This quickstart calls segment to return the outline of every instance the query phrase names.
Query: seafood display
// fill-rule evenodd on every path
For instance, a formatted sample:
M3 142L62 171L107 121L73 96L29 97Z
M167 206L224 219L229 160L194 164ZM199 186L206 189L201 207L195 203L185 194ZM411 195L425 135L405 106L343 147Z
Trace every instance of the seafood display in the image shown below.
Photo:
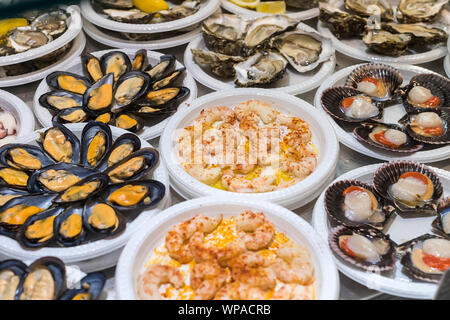
M339 39L361 39L368 49L378 54L397 57L401 55L427 51L446 42L448 37L447 32L436 23L438 15L448 0L401 0L395 9L391 1L377 0L370 1L354 0L344 0L334 4L324 3L319 3L320 11L319 20L327 26L335 37Z
M287 12L292 13L301 12L307 10L313 9L318 7L319 0L288 0L272 1L258 0L252 1L230 0L226 0L240 7L262 13L283 14Z
M106 279L103 273L99 272L90 273L83 278L80 282L81 288L72 288L68 289L66 285L66 268L63 262L59 259L55 257L42 257L32 263L28 266L21 261L15 259L0 261L0 300L96 300L99 296L103 289Z
M101 122L92 121L84 126L80 139L64 125L55 123L53 127L41 132L37 142L39 146L26 144L7 144L0 148L0 179L1 185L0 234L16 239L23 248L37 248L45 246L74 246L118 235L125 230L127 223L132 220L145 209L155 205L164 197L166 187L158 181L145 179L159 163L159 152L152 148L142 148L139 138L128 132L114 140L109 126Z
M326 189L324 204L332 228L329 233L329 245L338 257L361 269L389 273L400 266L395 264L398 259L402 272L415 279L431 282L438 282L443 274L450 266L450 241L448 236L450 231L449 216L450 211L449 198L444 197L443 188L438 177L431 168L419 163L404 161L397 161L384 164L373 175L373 186L364 182L356 180L344 180L336 182ZM432 229L437 235L426 234L398 245L391 240L388 234L390 222L397 215L411 219L429 216L437 215L432 224Z
M203 183L217 189L240 193L258 193L275 191L295 185L309 176L316 169L318 158L318 152L312 141L312 134L307 122L297 117L280 112L266 102L255 100L249 100L232 107L219 106L203 109L191 125L178 132L179 136L175 137L175 153L180 163L188 174Z
M284 76L289 65L295 73L304 73L316 69L321 63L329 60L335 54L330 40L322 36L318 32L306 25L284 15L273 15L251 20L242 18L235 15L218 13L205 20L202 24L203 40L208 50L196 49L191 50L196 63L220 79L234 79L235 86L242 87L265 87L273 85Z
M403 78L400 72L392 66L369 63L356 68L352 72L347 78L345 86L333 87L324 91L321 98L321 102L325 111L335 119L337 124L352 130L355 137L369 147L377 149L381 149L396 153L413 153L425 148L429 149L450 143L450 132L447 125L450 120L449 98L450 80L435 74L416 74L407 85L402 87ZM389 123L383 120L384 108L401 103L407 114L396 123Z
M295 299L306 300L315 299L315 268L309 252L305 247L293 241L277 230L264 213L248 210L227 218L221 215L205 215L199 214L174 226L167 234L163 242L152 250L142 272L137 276L136 285L138 299L153 299L244 300Z
M39 103L53 114L53 121L61 124L83 122L94 120L130 131L139 133L144 127L153 125L172 115L181 103L189 94L190 90L182 86L177 86L177 82L183 75L185 68L176 69L176 58L172 55L162 55L159 62L153 66L148 63L147 51L142 49L137 51L134 56L130 57L121 51L110 51L99 58L87 53L81 56L84 73L83 75L62 71L57 71L48 75L46 79L47 84L52 90L42 95L39 99Z
M0 107L0 146L11 142L15 140L18 132L19 126L16 119L12 113L8 111L4 110Z

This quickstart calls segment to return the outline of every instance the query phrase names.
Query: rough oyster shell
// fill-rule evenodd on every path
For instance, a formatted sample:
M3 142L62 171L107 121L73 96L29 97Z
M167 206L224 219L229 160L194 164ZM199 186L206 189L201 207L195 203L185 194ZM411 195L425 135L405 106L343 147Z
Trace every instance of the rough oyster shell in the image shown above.
M320 10L319 19L322 22L328 25L333 35L340 39L350 38L356 36L363 34L367 22L365 18L352 14L345 12L329 4L321 2L319 5Z
M432 20L436 17L443 7L443 6L447 4L449 0L401 0L398 6L397 19L403 22L409 23L422 22L427 22Z
M409 34L394 34L384 30L378 30L370 29L365 32L363 36L362 40L367 47L372 50L383 55L398 56L402 55L408 48L408 46L413 37Z
M386 24L382 24L382 29L386 30L392 33L406 34L410 34L412 37L411 44L417 46L421 47L427 45L432 45L441 43L447 41L448 36L446 32L440 28L428 26L420 23L412 24L384 23Z
M205 68L210 68L211 72L217 76L225 78L230 77L234 77L236 73L234 67L235 64L242 62L246 59L240 56L231 56L204 50L191 49L195 61L200 65Z
M345 0L345 6L347 9L352 11L359 15L363 16L368 17L379 14L383 20L392 20L394 19L392 6L388 0Z

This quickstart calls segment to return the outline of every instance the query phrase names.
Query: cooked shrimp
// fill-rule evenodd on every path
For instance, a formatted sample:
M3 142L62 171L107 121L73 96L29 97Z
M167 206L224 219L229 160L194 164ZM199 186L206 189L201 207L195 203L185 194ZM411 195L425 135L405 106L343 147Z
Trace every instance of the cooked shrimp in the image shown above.
M180 162L185 163L190 163L193 161L194 149L194 141L193 126L181 130L177 130L175 134L176 134L175 141L178 141L175 145L175 154L179 157Z
M212 299L220 288L224 286L227 280L228 276L227 270L219 266L216 262L212 261L204 261L195 265L191 273L190 284L195 291L195 300L207 300Z
M218 291L213 300L265 300L265 292L259 288L250 286L246 284L237 282L234 282L227 284Z
M138 294L142 299L149 300L157 300L164 299L160 292L160 286L166 284L170 284L176 288L180 288L184 285L184 281L183 276L177 268L171 266L156 264L148 267L143 274L139 276L138 281Z
M235 221L238 234L244 243L247 249L255 251L263 249L269 247L273 240L275 231L274 225L269 221L268 221L263 213L257 213L247 210L236 217Z
M225 247L219 248L217 249L216 258L218 263L223 267L229 267L231 262L238 256L245 252L246 250L245 246L242 242L238 240L234 240L226 245Z
M221 176L222 170L219 166L215 165L193 164L185 164L184 167L186 171L190 175L196 179L204 183L209 185L213 184L219 180Z
M313 286L304 286L296 284L282 284L276 288L273 295L270 299L277 300L307 300L312 299L313 295Z
M307 122L299 118L282 113L278 113L276 121L279 125L281 125L285 126L292 130L296 130L302 132L300 133L305 133L309 132L309 126Z
M304 248L298 245L292 246L284 246L277 250L277 259L273 262L272 267L278 279L283 282L288 283L294 283L304 285L308 285L312 283L314 279L314 270L309 252Z
M239 121L246 115L252 112L254 113L266 124L270 123L276 120L279 112L273 108L267 103L259 100L251 100L243 102L236 106L234 110L236 114Z
M286 160L281 162L281 167L285 172L289 173L298 178L302 180L311 174L315 170L317 163L317 157L313 153L309 153L308 155L304 157L300 160L293 158L288 157Z
M193 256L194 260L198 263L205 261L211 261L216 259L217 252L217 248L208 244L204 243L204 235L200 232L196 232L191 238L189 242L189 248Z
M225 170L222 174L221 182L224 187L230 191L234 192L243 193L252 193L273 191L276 187L275 183L276 179L273 168L267 167L261 173L258 177L252 179L248 179L244 176L240 176L234 173L232 169Z
M203 129L208 128L212 126L217 122L234 123L236 119L236 115L233 109L223 106L214 107L202 110L199 116L195 119L194 124L201 124Z

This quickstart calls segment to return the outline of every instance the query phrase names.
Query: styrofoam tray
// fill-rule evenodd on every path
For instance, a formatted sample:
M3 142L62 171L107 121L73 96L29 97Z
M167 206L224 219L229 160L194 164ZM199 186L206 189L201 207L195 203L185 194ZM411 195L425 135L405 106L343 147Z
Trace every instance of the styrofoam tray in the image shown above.
M444 69L446 73L447 77L449 77L450 79L450 55L448 55L443 59L443 63Z
M277 230L283 233L292 240L305 247L310 252L315 269L316 283L316 298L322 300L337 299L339 291L339 278L329 248L308 223L294 213L280 206L262 201L251 201L232 197L225 199L221 197L206 197L183 202L163 211L151 224L147 223L132 238L122 252L115 274L115 286L118 299L136 299L135 286L137 276L144 270L144 266L153 249L164 241L165 235L175 224L188 219L197 214L204 214L212 216L222 214L226 217L236 215L245 210L252 210L264 213L275 226Z
M177 112L168 123L160 139L160 151L174 185L179 189L181 194L187 194L197 197L212 195L226 197L233 195L256 201L262 200L271 201L294 210L298 203L302 203L319 190L325 180L334 174L336 167L339 149L338 143L331 126L324 116L308 103L291 95L283 93L276 93L272 90L246 88L248 89L234 89L205 95L193 101L190 106ZM299 117L308 122L312 133L312 140L319 151L318 166L312 174L302 181L290 187L272 192L252 194L239 194L217 189L202 183L191 176L185 171L174 154L172 136L176 129L180 129L192 124L193 121L204 108L219 106L234 106L241 102L253 99L265 101L280 111Z
M11 113L16 120L18 127L17 135L17 139L21 138L30 134L34 131L35 124L35 120L32 112L26 103L16 96L4 90L0 90L0 108Z
M362 40L357 38L351 39L339 39L335 37L329 29L323 22L319 21L317 27L318 32L331 39L336 50L347 56L365 61L389 63L419 64L436 60L445 56L448 52L446 46L442 45L434 48L426 52L413 54L404 55L397 57L388 56L375 53L369 50Z
M66 31L60 36L56 39L44 45L37 48L31 49L27 51L7 56L0 57L0 66L14 64L30 60L41 57L63 46L73 40L80 32L82 28L82 23L80 14L78 6L72 5L67 7L61 6L63 8L72 16L69 19L68 27Z
M254 18L265 16L270 14L258 12L255 10L248 9L240 7L227 0L222 0L222 7L228 11L241 16L248 16ZM306 20L319 16L319 8L314 8L306 10L300 11L295 11L287 9L285 14L299 21Z
M0 87L6 87L17 86L33 82L45 78L49 74L54 71L61 69L67 62L80 55L84 49L86 44L86 39L82 31L73 41L72 46L69 50L61 59L50 65L44 68L28 73L15 76L0 78Z
M33 260L42 256L55 256L63 260L66 264L82 262L89 263L89 260L104 256L122 248L133 234L135 234L139 227L143 224L152 219L163 210L171 202L167 200L170 191L169 186L169 180L166 168L161 161L152 174L152 179L158 180L166 186L166 194L162 201L153 208L146 209L136 217L132 222L128 223L125 232L114 238L100 240L72 247L60 248L62 247L46 247L35 250L27 250L21 247L17 241L4 236L0 236L0 253L11 258L26 260ZM38 145L35 141L39 138L39 132L44 131L49 128L44 128L16 140L17 143L26 143ZM85 124L68 124L66 125L79 139ZM115 139L128 131L115 127L111 127L113 138ZM141 138L141 144L142 148L152 146ZM96 261L98 267L92 268L99 270L105 268ZM100 261L101 264L106 263L106 261Z
M36 90L33 101L35 115L43 127L47 127L51 126L52 115L49 110L40 105L39 98L44 93L51 91L51 89L47 84L45 79L43 79ZM163 130L170 118L168 118L150 127L145 126L138 135L141 138L145 140L149 140L159 136ZM190 89L190 95L184 100L187 104L197 97L197 86L195 81L187 70L183 79L182 85ZM81 58L77 57L66 63L60 71L68 71L77 74L83 74ZM164 54L152 51L147 51L149 63L153 65L159 62L159 57ZM119 49L124 52L133 60L136 50L132 49ZM105 50L91 53L93 55L99 58L106 53L117 49ZM177 69L183 67L181 63L177 61L176 66Z
M340 271L350 278L369 288L394 295L416 299L432 299L437 288L437 284L428 283L411 279L401 271L401 264L397 258L396 266L392 274L379 274L367 272L355 267L349 263L335 256L334 259ZM393 241L399 244L426 233L431 233L431 223L435 217L407 218L396 216L388 229L388 233ZM321 236L323 240L327 240L330 229L330 226L324 204L324 191L317 201L313 211L313 225L316 230ZM346 173L334 181L357 179L372 184L373 174L382 164L375 164L356 169ZM448 171L431 167L438 175L443 186L444 191L444 195L450 195L450 174Z
M107 18L103 15L96 12L93 8L89 0L83 0L80 4L83 17L93 24L101 27L107 29L120 32L137 33L157 33L181 29L198 23L205 19L217 10L220 5L220 0L208 0L202 1L200 9L194 14L184 18L168 22L151 24L135 24L118 22Z
M333 54L329 60L324 62L315 69L309 72L301 74L289 66L288 67L284 76L273 84L267 89L272 89L278 92L284 92L295 95L312 90L320 85L327 77L333 73L336 63L335 55ZM202 36L199 36L190 42L185 51L184 58L183 60L187 68L196 80L207 87L217 91L231 89L236 87L232 78L228 79L222 79L216 76L209 71L204 69L194 61L194 58L191 49L209 50L206 47Z
M407 160L423 162L427 163L444 160L450 158L450 145L445 145L427 150L423 150L410 154L404 154L392 152L369 146L361 142L353 135L352 130L348 130L342 127L329 115L324 110L321 103L322 93L327 89L336 86L344 85L347 77L353 70L362 65L355 65L340 70L332 75L322 83L316 93L314 103L316 107L324 114L325 114L332 124L340 142L346 146L360 153L374 158L388 161L393 160ZM435 73L427 69L415 66L392 64L392 66L398 69L402 75L404 79L403 85L406 85L413 76L420 73ZM384 120L388 123L396 123L406 112L401 104L396 104L384 109Z
M191 41L201 32L201 28L199 27L193 30L173 37L156 40L144 41L127 40L120 37L105 33L97 27L85 19L83 22L83 30L92 38L98 42L111 47L120 48L129 48L138 50L143 48L151 50L156 50L170 48L185 44Z

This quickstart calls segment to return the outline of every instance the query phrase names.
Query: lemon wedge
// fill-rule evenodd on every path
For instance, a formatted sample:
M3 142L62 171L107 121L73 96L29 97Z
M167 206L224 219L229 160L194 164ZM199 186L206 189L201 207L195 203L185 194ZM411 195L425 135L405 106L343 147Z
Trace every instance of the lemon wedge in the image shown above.
M133 5L140 10L146 13L152 13L160 11L169 9L169 5L163 0L133 0Z
M286 5L284 1L271 1L267 2L263 2L259 3L256 7L256 11L259 12L263 13L280 14L284 14L286 11Z
M229 0L229 1L238 6L243 8L254 9L260 4L260 0Z
M28 24L27 20L23 18L11 18L13 19L8 19L0 20L0 36L2 36L11 30L14 29L18 27L27 26Z

